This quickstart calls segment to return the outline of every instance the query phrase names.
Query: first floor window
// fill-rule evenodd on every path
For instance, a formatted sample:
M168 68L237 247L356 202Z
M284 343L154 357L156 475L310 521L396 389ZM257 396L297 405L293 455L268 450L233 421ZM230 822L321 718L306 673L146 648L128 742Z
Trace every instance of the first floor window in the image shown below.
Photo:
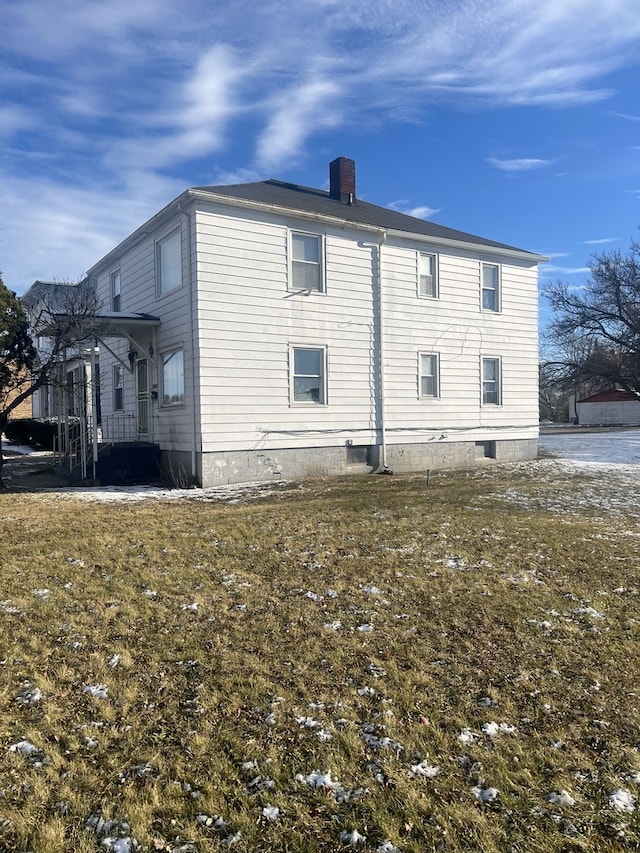
M156 243L156 284L158 297L182 286L182 245L180 228Z
M113 370L113 384L114 388L113 399L113 407L114 411L122 411L124 408L124 367L120 364L115 364Z
M112 273L110 277L111 283L111 293L112 311L117 312L121 311L121 278L119 270Z
M323 281L322 240L319 235L291 232L291 290L313 290L320 291L324 290Z
M496 358L482 358L482 400L483 404L492 405L499 405L501 401L500 359Z
M170 352L166 352L161 355L162 377L162 406L182 405L185 401L184 374L184 357L182 349L177 349Z
M418 295L423 297L438 298L438 288L436 254L418 253Z
M500 309L500 284L499 269L498 265L484 263L481 265L482 287L482 309L486 311L491 311L498 312Z
M326 404L326 354L324 348L312 348L292 347L292 354L293 367L292 376L292 387L291 396L294 403Z
M430 354L421 353L419 357L420 369L420 377L419 381L420 391L420 397L424 398L429 397L439 397L439 359L437 354L429 353Z

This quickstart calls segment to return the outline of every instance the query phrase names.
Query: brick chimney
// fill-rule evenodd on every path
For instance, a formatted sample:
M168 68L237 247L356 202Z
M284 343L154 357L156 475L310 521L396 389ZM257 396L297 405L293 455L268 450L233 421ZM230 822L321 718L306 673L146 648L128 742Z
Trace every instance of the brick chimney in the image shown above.
M329 167L330 171L330 196L341 201L343 204L350 204L355 201L355 161L345 157L338 157L330 163Z

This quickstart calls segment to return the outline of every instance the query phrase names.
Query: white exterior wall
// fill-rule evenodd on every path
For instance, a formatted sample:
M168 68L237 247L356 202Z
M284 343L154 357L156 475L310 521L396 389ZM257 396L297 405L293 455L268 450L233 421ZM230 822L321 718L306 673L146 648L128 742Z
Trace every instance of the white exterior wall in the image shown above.
M383 248L387 435L389 444L421 442L437 437L439 441L458 441L464 438L478 441L500 438L534 438L538 429L537 373L538 321L537 268L488 254L481 256L421 244L396 243ZM435 298L417 297L416 250L438 254L439 296ZM418 383L418 353L438 353L440 368L440 393L438 398L420 398ZM496 357L502 361L501 405L482 405L481 362L482 357ZM501 277L500 312L481 310L481 261L500 265Z
M111 309L110 273L120 270L122 313L147 313L161 319L156 338L150 329L136 336L138 354L149 356L150 386L161 394L159 370L161 352L180 346L184 349L185 406L162 407L159 399L150 401L150 440L176 455L181 467L197 479L226 481L250 470L249 457L267 453L266 476L277 476L290 458L295 470L312 471L318 458L317 473L327 473L345 463L345 444L380 446L381 440L380 388L379 234L365 229L328 225L301 217L198 201L126 250L119 258L108 258L93 270L104 309ZM474 442L512 440L514 458L526 457L537 436L537 265L490 254L482 255L393 236L382 245L382 301L386 443L391 448L415 447L405 460L408 466L421 466L421 447L433 443L449 445L440 456L443 464L465 464L474 458ZM289 289L289 235L291 228L324 236L325 292L300 293ZM291 346L327 347L327 405L291 403L289 358ZM156 296L155 243L180 225L182 238L182 287L163 296ZM480 260L501 264L501 311L481 311ZM481 356L502 359L502 400L499 406L482 406ZM419 399L418 353L438 353L440 361L440 396L436 399ZM431 299L417 296L417 252L434 252L438 257L439 298ZM103 349L101 355L103 419L113 411L113 356ZM125 371L125 412L134 418L137 410L135 374ZM107 341L126 365L131 344L122 338ZM244 454L233 473L221 473L223 454ZM456 445L467 443L456 457Z
M135 334L138 356L148 358L150 391L157 392L157 399L150 399L150 430L148 439L172 450L191 452L194 446L194 375L191 367L194 357L191 293L189 229L185 214L173 218L154 233L146 237L122 256L112 260L96 271L98 295L104 310L111 310L111 274L119 269L121 282L121 312L126 313L145 313L160 318L155 340L151 328ZM172 232L178 225L181 229L182 249L182 286L162 296L156 294L156 242ZM185 367L185 405L163 407L161 403L161 354L176 347L183 347ZM103 419L113 413L114 397L113 366L116 362L112 355L103 347L100 358L101 370L101 400ZM125 370L124 391L124 410L126 415L135 419L137 415L136 367L132 372ZM106 342L128 367L128 353L132 346L126 338L110 338ZM153 356L149 353L153 344Z
M576 406L579 425L640 425L640 401L628 400L630 401L592 402L578 402Z
M380 417L375 405L380 383L374 354L378 346L378 236L344 228L339 231L304 221L231 210L223 213L212 208L197 215L198 323L201 334L200 350L204 452L340 446L350 439L355 445L380 443ZM439 299L420 298L417 294L417 251L437 252L437 246L391 240L382 246L385 400L387 443L396 444L444 441L536 438L537 434L537 266L509 262L501 265L501 312L481 311L480 258L448 250L439 253ZM325 234L326 293L299 294L288 290L288 228ZM291 344L328 347L328 406L290 404L288 349ZM418 353L437 352L440 358L440 398L424 400L418 396ZM481 356L500 357L502 365L502 405L481 405ZM481 259L493 263L504 260L488 254Z
M253 215L249 219L239 211L220 213L212 209L197 213L198 252L198 325L200 332L200 349L203 437L203 452L274 448L343 445L348 438L359 444L376 443L375 403L371 362L373 343L372 268L376 251L369 246L358 246L357 238L340 231L320 228L299 220ZM326 292L297 293L288 289L288 227L325 235ZM290 404L289 369L289 348L293 345L327 348L328 405Z

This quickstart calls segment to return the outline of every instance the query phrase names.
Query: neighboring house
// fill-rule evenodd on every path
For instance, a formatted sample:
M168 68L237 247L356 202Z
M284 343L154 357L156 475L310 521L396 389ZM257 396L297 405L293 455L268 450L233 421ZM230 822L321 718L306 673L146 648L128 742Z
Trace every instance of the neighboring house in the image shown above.
M79 354L76 347L61 354L61 358L49 381L37 389L31 399L34 418L46 418L67 415L78 415L86 413L86 388L91 376L90 363ZM45 362L51 353L50 341L46 336L38 333L34 327L39 326L38 319L41 313L54 311L58 305L64 304L66 294L73 285L52 281L36 280L20 299L31 321L33 340L39 362Z
M576 404L577 422L582 426L591 426L614 425L621 426L630 425L635 426L640 425L640 398L618 389L600 392L580 400Z
M355 194L355 162L342 157L330 163L330 190L324 191L273 180L246 184L189 188L118 245L88 271L118 336L100 343L102 431L159 444L166 469L201 485L372 471L411 471L470 465L483 459L520 460L536 457L538 429L538 366L537 267L541 256L361 201Z
M32 418L32 404L31 397L24 400L15 408L11 412L9 416L11 420L17 419L28 418ZM23 388L18 388L8 393L6 397L6 404L9 405L21 392ZM29 381L29 373L25 374L17 374L20 375L24 375L27 388L28 387Z

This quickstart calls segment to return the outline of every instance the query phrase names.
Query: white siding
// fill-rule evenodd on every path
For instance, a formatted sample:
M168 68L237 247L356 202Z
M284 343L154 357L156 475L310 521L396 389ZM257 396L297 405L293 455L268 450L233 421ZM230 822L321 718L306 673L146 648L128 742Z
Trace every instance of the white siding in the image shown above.
M211 209L198 212L198 326L200 338L200 376L203 428L203 451L343 444L348 437L359 443L375 443L375 405L370 364L373 335L373 313L371 301L371 270L375 254L370 246L359 246L356 237L280 217L274 221L258 215L247 219L240 213L221 213ZM325 235L326 292L297 293L288 289L288 232L290 227ZM289 350L291 346L327 347L328 404L304 406L290 404L289 371Z
M416 297L415 255L420 246L391 244L383 248L385 343L385 382L388 443L423 442L430 434L446 432L447 439L474 438L478 440L499 437L502 431L509 431L509 437L525 437L537 428L537 271L535 266L518 265L493 256L481 258L463 252L455 254L449 248L439 252L439 299L425 299ZM480 260L501 261L501 312L482 311L480 307ZM440 397L436 399L418 399L417 356L418 352L434 352L440 355ZM500 358L502 371L501 406L482 405L481 362L482 357ZM430 250L438 252L435 244Z
M121 279L121 311L152 314L161 320L156 339L150 331L137 339L139 354L150 356L150 385L160 392L158 369L161 352L182 345L185 359L185 406L165 408L151 401L151 437L165 449L198 453L340 446L350 439L355 444L380 444L381 434L379 348L378 235L350 227L330 227L304 218L199 202L187 213L175 216L116 259L96 268L100 297L110 307L110 273L119 268ZM534 437L537 433L537 272L536 265L419 242L391 238L382 246L382 301L386 437L389 444L420 443L436 438L449 442ZM327 405L297 405L290 402L289 358L291 346L327 348ZM325 292L296 292L288 289L290 229L322 234L324 244ZM156 241L179 226L182 234L183 286L157 299L155 280ZM501 264L500 312L481 311L480 265L482 261ZM439 354L440 396L436 399L418 398L418 356L420 352ZM420 298L417 293L417 253L421 251L438 255L439 298ZM501 406L482 406L481 357L500 358L502 370ZM102 351L102 413L112 410L112 355ZM125 373L125 411L136 414L135 373ZM127 365L130 342L120 339L108 343Z
M116 269L120 269L121 283L121 312L126 313L146 313L161 319L156 341L150 329L136 335L138 357L148 358L150 391L158 392L158 399L150 399L150 439L175 450L192 450L194 442L194 396L192 363L194 354L191 315L191 293L187 217L178 215L155 232L147 236L118 259L96 269L98 295L105 309L111 307L110 274ZM156 295L155 261L157 241L173 231L177 226L181 227L183 286L160 297ZM180 346L184 347L185 367L185 406L163 407L159 400L161 363L159 357L162 352ZM107 420L113 411L113 365L115 360L107 350L101 352L101 398L103 418ZM137 418L136 371L132 372L125 370L124 396L125 414ZM133 345L124 338L108 339L108 346L129 366L128 353ZM153 356L149 353L153 344Z

